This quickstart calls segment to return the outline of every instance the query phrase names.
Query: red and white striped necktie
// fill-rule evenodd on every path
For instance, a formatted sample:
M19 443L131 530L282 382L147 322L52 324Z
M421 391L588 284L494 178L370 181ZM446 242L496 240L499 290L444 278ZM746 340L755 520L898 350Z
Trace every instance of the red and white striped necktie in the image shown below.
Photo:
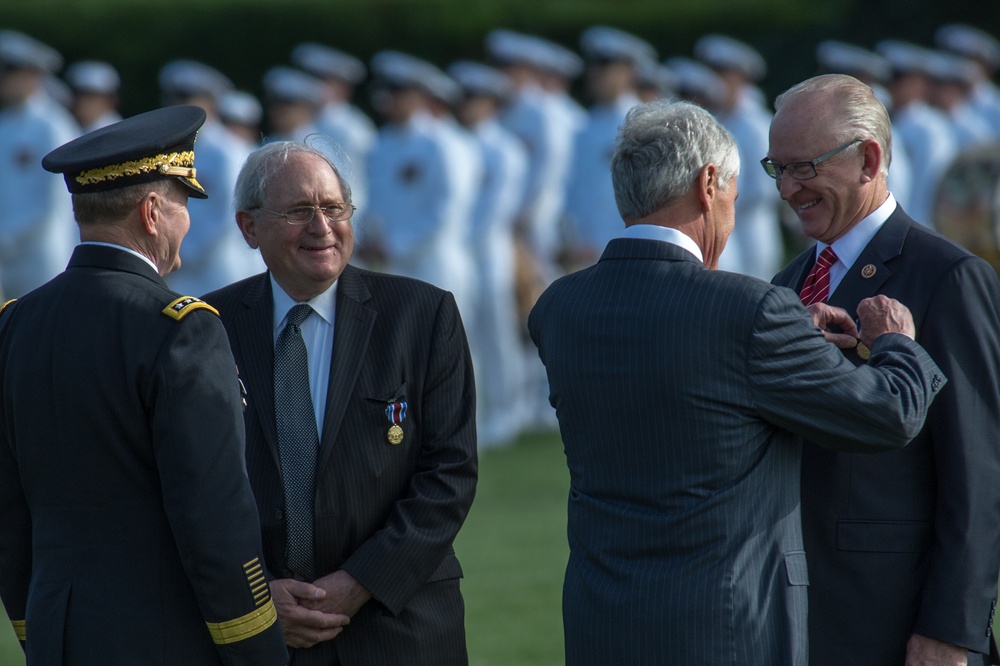
M826 302L829 294L830 280L829 269L838 260L832 246L827 246L820 254L812 269L807 277L800 293L800 298L805 307L817 302Z

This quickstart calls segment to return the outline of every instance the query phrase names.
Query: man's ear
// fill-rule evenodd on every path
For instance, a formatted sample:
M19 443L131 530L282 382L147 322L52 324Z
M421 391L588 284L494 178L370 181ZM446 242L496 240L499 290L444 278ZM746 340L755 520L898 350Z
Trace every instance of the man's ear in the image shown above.
M259 249L259 243L256 233L256 220L254 215L247 211L238 211L236 214L236 222L242 234L245 241L251 249Z
M883 157L882 147L873 139L868 139L863 144L863 155L864 161L862 167L863 182L868 182L875 179L879 172Z
M146 194L139 203L139 210L141 219L145 233L155 238L158 234L158 225L161 218L160 208L161 204L161 196L155 191Z
M719 180L718 167L713 163L708 163L699 171L695 181L694 187L696 188L699 203L703 210L707 211L710 207L719 190Z

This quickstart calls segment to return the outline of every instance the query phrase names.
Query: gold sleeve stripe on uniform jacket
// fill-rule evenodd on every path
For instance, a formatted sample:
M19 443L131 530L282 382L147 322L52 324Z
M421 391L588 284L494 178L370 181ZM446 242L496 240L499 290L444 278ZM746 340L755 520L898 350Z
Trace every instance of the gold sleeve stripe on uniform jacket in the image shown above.
M17 639L22 642L26 641L26 620L12 620L11 622Z
M208 628L214 642L219 645L232 644L252 637L264 631L273 625L277 620L277 614L272 601L268 600L266 604L248 614L234 620L220 623L206 622Z
M162 313L167 315L177 320L183 319L186 315L195 310L200 309L206 309L219 316L218 311L210 305L193 296L183 296L174 300L163 309Z

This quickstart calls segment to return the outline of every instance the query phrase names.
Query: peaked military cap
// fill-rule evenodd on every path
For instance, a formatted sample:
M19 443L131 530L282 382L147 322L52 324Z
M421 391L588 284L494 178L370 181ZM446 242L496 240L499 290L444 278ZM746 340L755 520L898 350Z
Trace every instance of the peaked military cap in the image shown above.
M194 145L198 130L206 119L205 110L195 106L172 106L140 114L85 134L55 149L43 158L42 165L47 171L63 174L70 193L98 192L158 180L174 178L191 189L191 197L207 198L205 191L195 178L194 158Z

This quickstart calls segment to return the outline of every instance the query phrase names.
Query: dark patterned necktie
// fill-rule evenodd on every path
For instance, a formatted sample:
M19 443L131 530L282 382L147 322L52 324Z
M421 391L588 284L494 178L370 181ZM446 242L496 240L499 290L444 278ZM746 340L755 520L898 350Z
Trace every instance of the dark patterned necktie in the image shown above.
M826 302L829 294L830 278L829 271L831 266L838 260L832 246L827 246L820 254L815 264L807 277L800 293L800 298L805 307L817 302Z
M311 581L314 574L313 541L313 511L314 481L318 442L318 432L309 383L309 372L307 352L299 326L313 311L308 304L298 304L289 311L285 328L279 334L275 349L274 364L274 385L276 426L285 499L285 509L287 536L286 552L289 569Z

